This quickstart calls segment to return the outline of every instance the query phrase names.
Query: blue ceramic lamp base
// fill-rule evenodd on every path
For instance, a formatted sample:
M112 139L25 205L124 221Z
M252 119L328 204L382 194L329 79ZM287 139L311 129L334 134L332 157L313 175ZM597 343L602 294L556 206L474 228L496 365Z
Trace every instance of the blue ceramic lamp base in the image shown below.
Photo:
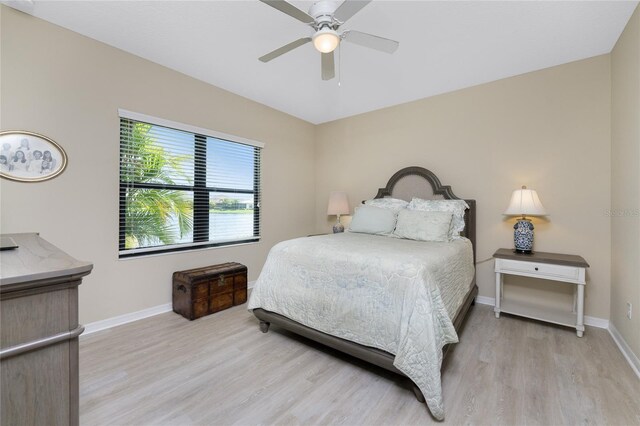
M518 253L529 254L533 254L534 227L530 220L523 217L517 220L517 222L514 226L514 239L515 251Z

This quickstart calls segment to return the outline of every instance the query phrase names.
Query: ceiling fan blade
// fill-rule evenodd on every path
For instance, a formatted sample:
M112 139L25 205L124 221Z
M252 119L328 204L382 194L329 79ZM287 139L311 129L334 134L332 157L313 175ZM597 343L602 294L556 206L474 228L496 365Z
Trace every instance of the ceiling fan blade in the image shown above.
M349 19L369 3L373 0L345 0L336 10L334 13L334 18L342 24Z
M334 79L335 75L334 52L327 53L321 53L321 72L323 80L329 80Z
M382 51L390 54L395 52L399 45L399 42L389 39L357 31L348 30L344 32L343 35L344 40L366 47Z
M315 19L313 17L289 3L283 0L259 0L262 2L292 17L306 24L310 24L315 22Z
M279 48L259 58L260 61L264 62L268 62L290 51L307 43L311 41L310 36L305 38L301 38Z

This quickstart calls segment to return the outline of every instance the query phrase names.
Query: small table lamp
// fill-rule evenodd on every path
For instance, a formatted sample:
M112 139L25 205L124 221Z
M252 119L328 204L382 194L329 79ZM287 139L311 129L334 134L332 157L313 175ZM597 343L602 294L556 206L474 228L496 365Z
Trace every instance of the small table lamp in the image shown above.
M333 228L333 233L337 233L344 232L344 226L340 222L340 215L345 214L349 214L350 212L349 204L346 192L335 191L330 193L329 202L328 204L327 215L337 215L337 221Z
M509 205L503 215L516 216L521 216L514 226L514 240L516 252L521 253L532 254L534 235L533 231L534 227L530 220L525 216L541 216L548 215L540 200L536 191L522 186L522 189L513 191Z

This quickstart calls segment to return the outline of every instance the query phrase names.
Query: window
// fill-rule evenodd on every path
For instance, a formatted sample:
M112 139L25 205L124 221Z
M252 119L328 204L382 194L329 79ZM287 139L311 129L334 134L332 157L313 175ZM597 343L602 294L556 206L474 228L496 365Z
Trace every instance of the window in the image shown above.
M259 241L260 236L260 161L263 144L207 130L120 110L119 258L147 254Z

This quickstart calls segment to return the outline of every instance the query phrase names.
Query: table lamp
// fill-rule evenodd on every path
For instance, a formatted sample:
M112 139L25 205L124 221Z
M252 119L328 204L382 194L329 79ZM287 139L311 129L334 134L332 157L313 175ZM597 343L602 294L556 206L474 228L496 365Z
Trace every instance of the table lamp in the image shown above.
M514 216L521 216L514 226L514 237L515 251L519 253L532 254L534 235L533 231L534 227L530 220L525 216L541 216L548 215L540 200L536 191L522 186L523 188L513 191L509 205L503 215Z
M337 221L333 228L333 233L339 233L344 232L344 226L340 222L340 215L345 214L349 214L350 212L349 204L346 192L335 191L330 193L329 202L327 211L327 215L337 215Z

